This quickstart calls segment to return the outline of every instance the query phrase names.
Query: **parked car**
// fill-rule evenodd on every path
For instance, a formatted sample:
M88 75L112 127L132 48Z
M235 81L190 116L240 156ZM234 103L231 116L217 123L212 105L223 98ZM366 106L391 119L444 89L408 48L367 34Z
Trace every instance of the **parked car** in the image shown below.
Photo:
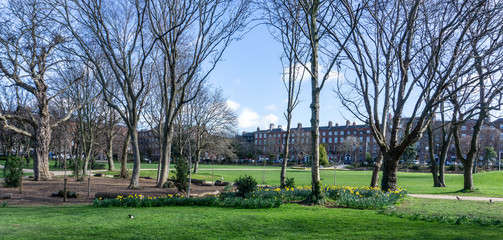
M419 165L420 164L419 160L414 160L411 162L415 165Z

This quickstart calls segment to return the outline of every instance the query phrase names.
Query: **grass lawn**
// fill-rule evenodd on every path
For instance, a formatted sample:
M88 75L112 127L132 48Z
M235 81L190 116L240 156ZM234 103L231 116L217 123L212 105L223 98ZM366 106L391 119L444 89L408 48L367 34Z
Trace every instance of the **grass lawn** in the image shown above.
M410 220L378 214L376 211L366 211L342 208L307 207L291 204L274 209L242 209L199 207L130 208L95 208L90 206L36 207L11 207L1 208L2 218L0 218L0 235L2 239L33 239L34 235L38 239L207 239L255 239L259 238L270 239L485 239L496 239L502 237L503 231L501 227L489 226L442 224ZM136 217L130 220L127 214L131 214Z
M474 183L477 191L469 193L459 192L463 187L463 175L451 174L446 175L446 188L434 188L431 174L427 173L414 173L398 172L398 185L407 189L408 193L423 194L443 194L448 195L471 196L503 197L503 171L497 172L478 173L474 175ZM215 180L219 180L222 176L225 181L233 182L238 177L246 174L255 178L259 184L262 184L263 177L265 177L265 184L272 185L279 185L279 171L241 170L214 170ZM359 171L337 170L337 185L348 186L366 186L370 183L371 171ZM287 177L294 177L297 186L310 185L311 177L310 170L303 170L289 169L287 172ZM334 185L334 174L333 170L320 170L322 180L322 184L330 185ZM211 181L211 169L201 168L198 174L193 174L193 178L207 180ZM141 176L149 176L156 179L157 171L150 171L141 171ZM117 170L109 174L119 174Z
M491 203L488 201L460 201L441 199L428 199L407 197L399 204L393 207L393 212L409 215L419 214L423 216L440 216L459 217L463 216L470 217L476 217L488 219L498 219L503 221L503 202L497 202Z

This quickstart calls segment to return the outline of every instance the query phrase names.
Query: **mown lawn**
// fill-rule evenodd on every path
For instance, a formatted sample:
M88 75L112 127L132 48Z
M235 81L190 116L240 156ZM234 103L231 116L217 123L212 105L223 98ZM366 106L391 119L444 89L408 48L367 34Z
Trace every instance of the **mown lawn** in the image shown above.
M448 195L471 196L503 197L503 171L500 172L491 172L474 174L474 183L477 190L473 192L464 193L459 191L463 188L463 175L455 174L450 174L446 175L446 188L434 188L431 174L427 173L416 173L398 172L398 185L407 189L408 193L423 194L443 194ZM219 180L223 177L225 181L233 182L237 178L246 174L255 178L259 184L262 184L264 178L267 185L279 185L279 168L277 167L278 171L268 170L264 171L258 170L214 170L215 180ZM343 186L366 186L370 183L371 171L358 171L338 170L336 184ZM310 185L311 179L311 172L307 170L288 169L287 173L287 177L294 177L296 185ZM321 170L322 184L330 185L334 185L334 174L333 170ZM208 180L211 181L212 169L201 168L198 174L194 174L192 178ZM157 171L150 171L146 170L141 172L141 176L148 176L156 178ZM110 174L118 174L117 170Z
M308 207L290 204L274 209L244 209L197 207L130 208L95 208L91 206L35 207L12 207L0 208L0 235L2 239L83 239L242 239L496 239L501 238L503 231L501 227L489 226L442 224L410 220L379 214L375 211L366 211L342 208ZM128 218L129 214L135 215L133 219Z
M497 220L498 219L503 221L503 202L495 202L491 203L488 201L462 201L442 199L429 199L408 197L392 208L394 212L409 215L434 216L459 217L463 216L475 218L481 218L493 220Z

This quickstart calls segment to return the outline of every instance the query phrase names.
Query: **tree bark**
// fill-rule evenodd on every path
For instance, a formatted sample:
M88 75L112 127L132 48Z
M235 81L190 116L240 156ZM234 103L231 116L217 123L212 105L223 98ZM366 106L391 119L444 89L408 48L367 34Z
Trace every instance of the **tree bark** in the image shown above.
M113 171L114 169L113 152L113 143L114 137L109 135L108 137L108 141L107 150L106 154L108 162L108 171Z
M198 173L198 166L200 159L201 151L199 147L198 150L196 152L196 158L194 162L194 168L193 172L194 174Z
M50 118L49 109L46 96L45 95L39 101L39 113L38 126L36 130L35 137L35 147L34 170L34 177L35 181L46 181L52 179L51 174L49 170L49 148L51 137L51 133Z
M384 153L383 159L384 161L383 175L381 183L381 186L383 191L394 190L397 188L397 178L398 162L401 155L402 154L392 155L391 155Z
M288 109L287 112L287 126L285 140L286 141L285 146L283 160L280 176L280 187L284 188L285 187L286 175L286 170L288 162L289 154L289 145L291 130L291 119L292 115L290 109ZM290 103L290 98L289 101Z
M161 169L157 187L161 188L168 179L169 175L170 161L171 154L172 136L172 128L168 128L170 129L167 129L167 135L166 133L164 138L165 144L164 142L161 146L162 155L162 159L160 159L161 163Z
M378 188L379 186L379 173L383 162L383 158L382 154L380 154L374 166L371 179L371 184L369 185L373 188Z
M130 135L128 130L126 137L124 141L122 152L121 161L121 165L120 178L124 179L128 178L127 162L128 154L127 150L130 142Z
M130 129L131 133L130 132L133 148L134 164L132 176L130 184L128 188L132 189L136 189L140 187L139 181L140 167L141 161L138 140L138 134L136 130L136 125L134 129Z
M473 182L473 175L472 171L473 167L474 166L473 161L465 161L463 162L464 170L464 190L468 190L471 191L475 190Z

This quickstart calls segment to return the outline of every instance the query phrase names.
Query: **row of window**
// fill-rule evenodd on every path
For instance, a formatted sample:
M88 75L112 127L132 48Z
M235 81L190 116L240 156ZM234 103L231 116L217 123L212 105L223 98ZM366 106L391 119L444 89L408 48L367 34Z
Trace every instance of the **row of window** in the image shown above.
M324 143L334 143L339 143L339 139L341 144L342 143L343 143L345 138L341 137L340 139L337 137L333 137L335 138L321 138L321 142ZM255 145L258 145L267 144L267 140L263 140L257 139L255 141ZM310 140L306 138L302 138L301 141L301 143L308 143L309 141ZM280 144L282 143L285 144L285 140L284 139L282 140L277 140L277 143ZM367 136L365 140L367 141L365 142L371 142L371 137L369 136ZM359 142L364 142L364 137L359 137ZM295 139L290 139L290 143L295 143ZM274 143L273 141L269 140L269 143ZM375 138L374 141L375 143Z
M346 135L344 134L349 135L351 134L351 131L333 131L325 132L327 131L323 131L321 132L322 136L326 136L328 132L328 136L337 135ZM259 133L261 134L255 134L255 138L267 138L268 136L271 137L275 138L276 137L281 137L281 134L265 134ZM353 131L353 134L356 135L359 133L360 134L364 134L364 132L362 131ZM302 131L301 136L303 136L308 135L303 132ZM370 130L366 130L366 134L370 134ZM295 137L295 135L293 132L290 136ZM286 134L282 134L284 138L285 136L286 138Z

